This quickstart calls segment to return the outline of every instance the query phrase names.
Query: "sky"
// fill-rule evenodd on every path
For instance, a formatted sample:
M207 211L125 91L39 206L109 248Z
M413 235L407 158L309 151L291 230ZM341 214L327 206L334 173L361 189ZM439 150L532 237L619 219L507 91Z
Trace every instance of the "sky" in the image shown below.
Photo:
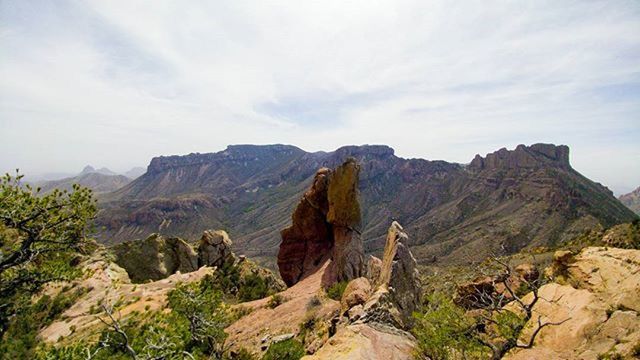
M541 142L569 145L574 169L620 194L640 186L640 1L403 1L329 1L164 1L56 1L0 0L0 172L20 168L22 173L78 172L87 164L123 172L134 166L146 166L153 156L220 151L230 144L292 144L308 151L329 151L346 144L388 144L402 157L467 163L477 154L484 155L504 147Z

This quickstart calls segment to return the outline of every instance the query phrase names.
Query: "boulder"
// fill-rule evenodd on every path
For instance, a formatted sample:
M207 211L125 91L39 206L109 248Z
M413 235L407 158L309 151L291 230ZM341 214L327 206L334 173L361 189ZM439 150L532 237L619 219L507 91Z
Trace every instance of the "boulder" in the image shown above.
M364 277L360 277L349 282L344 291L341 301L341 305L343 310L345 311L357 305L364 304L367 300L371 294L372 290L371 286L368 279Z
M111 249L115 255L115 262L126 270L132 282L144 282L148 280L158 280L163 279L179 271L181 273L188 273L198 269L198 256L191 246L185 241L179 238L166 238L158 234L153 234L145 239L125 242L114 246Z
M232 242L227 233L223 230L205 230L199 242L198 249L198 266L222 267L225 264L231 264L235 261L235 257L231 249Z

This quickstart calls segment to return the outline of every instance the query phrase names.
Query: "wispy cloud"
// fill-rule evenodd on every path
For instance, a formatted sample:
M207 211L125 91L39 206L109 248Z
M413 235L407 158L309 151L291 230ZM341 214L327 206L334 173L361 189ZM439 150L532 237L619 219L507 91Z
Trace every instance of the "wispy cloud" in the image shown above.
M387 143L401 156L468 162L476 152L485 153L501 147L542 141L570 144L574 168L620 192L640 184L640 3L633 1L544 1L511 3L478 1L334 1L312 2L290 1L257 2L239 1L195 2L153 1L62 1L0 1L0 169L19 167L28 172L80 169L86 162L120 169L146 163L152 155L214 151L232 143L291 143L309 150L328 150L350 143Z

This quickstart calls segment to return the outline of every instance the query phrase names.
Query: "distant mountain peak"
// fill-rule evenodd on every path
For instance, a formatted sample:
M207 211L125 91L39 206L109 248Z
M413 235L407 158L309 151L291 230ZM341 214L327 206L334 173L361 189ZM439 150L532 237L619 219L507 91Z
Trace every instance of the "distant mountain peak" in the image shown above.
M505 148L500 149L483 157L477 154L470 164L468 168L478 170L504 168L510 169L517 168L534 168L542 166L551 166L566 169L571 169L569 158L569 147L565 145L544 144L538 143L530 146L526 146L522 144L518 145L514 150L509 150Z
M640 215L640 186L633 191L627 194L622 195L618 198L622 203L637 214Z
M91 173L92 173L96 172L95 168L90 165L86 165L80 173L80 175Z
M77 175L84 175L93 173L97 173L105 175L117 175L116 173L105 167L100 168L96 170L93 166L89 165L88 165L83 168L83 170Z

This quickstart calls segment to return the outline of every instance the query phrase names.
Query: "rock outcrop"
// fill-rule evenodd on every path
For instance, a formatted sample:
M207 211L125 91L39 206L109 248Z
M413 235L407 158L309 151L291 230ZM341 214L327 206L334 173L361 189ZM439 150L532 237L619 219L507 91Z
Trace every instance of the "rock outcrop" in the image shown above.
M316 353L311 356L303 357L304 360L324 360L328 359L337 360L407 360L414 359L413 349L415 345L410 335L387 326L381 325L374 326L367 324L354 324L346 327L337 333L321 348Z
M569 147L563 145L557 146L550 144L535 144L528 147L523 145L518 145L515 150L510 151L505 148L499 150L484 157L477 155L469 165L470 168L479 170L483 169L512 168L510 169L540 167L546 165L568 169L570 168L569 157Z
M310 359L412 359L415 340L411 334L406 331L412 327L412 314L418 307L421 293L416 266L416 262L407 245L408 238L399 223L393 222L389 229L382 261L374 257L369 257L368 262L370 269L366 272L371 278L360 277L349 282L342 297L340 314L333 321L338 324L336 332Z
M341 315L347 315L348 321L362 323L379 323L398 329L410 329L413 323L412 314L419 306L421 292L417 269L417 264L407 245L408 237L399 223L394 221L390 227L388 233L383 260L381 261L373 256L369 257L368 263L371 269L365 272L371 277L361 277L350 281L347 285L341 301Z
M328 191L328 199L329 209L326 221L332 225L334 246L332 253L332 264L338 281L347 281L364 275L366 269L363 244L361 237L361 219L360 206L358 198L359 166L354 158L350 158L331 174Z
M408 237L400 224L394 221L388 231L380 275L374 282L378 285L380 291L388 291L392 302L397 309L400 316L399 322L402 327L408 328L412 322L412 315L419 305L420 301L420 286L418 276L416 261L407 245Z
M177 272L186 273L194 271L198 269L198 255L187 242L179 238L167 238L158 234L154 234L142 240L135 240L122 243L111 248L115 256L115 262L126 270L133 282L143 282L149 280L156 281L167 277Z
M232 264L236 260L231 248L232 243L227 233L223 230L206 230L200 239L197 251L198 253L198 266L215 266L220 267L226 264Z
M277 261L281 277L288 286L292 286L300 280L304 274L308 274L325 260L329 258L333 245L333 237L330 224L325 220L328 212L328 204L327 195L330 172L328 168L321 168L316 174L311 188L305 193L296 208L292 216L292 225L281 231L282 242L279 249Z
M509 287L516 292L521 288L526 288L527 283L532 284L539 280L540 274L536 266L528 263L524 263L517 266L512 274L508 277L504 274L492 276L480 276L471 281L463 283L457 286L453 299L454 303L468 310L481 309L493 306L497 304L501 306L514 299L504 284L508 281Z
M361 217L357 191L359 168L354 159L350 159L333 171L323 167L317 171L312 186L301 199L292 216L292 225L281 231L282 240L278 254L278 265L281 276L287 285L291 286L320 266L328 258L332 259L332 271L337 281L348 280L364 275L365 270L364 251L360 231Z
M574 255L569 252L560 252L556 254L553 267L548 273L556 281L543 286L539 289L540 299L533 308L534 315L525 328L520 341L525 342L537 326L538 316L545 322L559 323L558 325L544 327L539 333L532 348L528 349L513 349L504 359L573 359L632 358L637 355L640 342L640 250L594 247L589 247ZM527 303L533 299L531 294L523 299Z

